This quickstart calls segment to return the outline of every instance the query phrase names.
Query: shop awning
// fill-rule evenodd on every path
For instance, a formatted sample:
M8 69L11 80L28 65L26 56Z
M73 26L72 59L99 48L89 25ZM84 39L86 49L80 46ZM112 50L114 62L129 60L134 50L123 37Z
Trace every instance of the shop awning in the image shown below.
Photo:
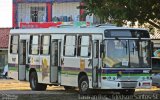
M50 2L54 2L56 0L13 0L14 3L25 3L23 2L28 3L26 2L31 3L43 3Z

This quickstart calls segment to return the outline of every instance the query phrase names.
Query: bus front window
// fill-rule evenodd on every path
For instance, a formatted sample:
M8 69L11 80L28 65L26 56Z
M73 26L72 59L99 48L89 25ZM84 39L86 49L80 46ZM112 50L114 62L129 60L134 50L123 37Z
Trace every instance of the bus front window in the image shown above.
M115 68L144 68L149 66L148 60L149 56L148 43L148 41L129 40L105 40L105 56L103 60L104 66L104 67Z
M129 41L130 47L130 67L132 68L140 66L139 65L139 61L138 57L139 51L139 46L138 41L136 42L135 40L131 40Z
M105 53L106 55L104 59L104 67L111 67L115 68L124 67L129 67L129 60L128 45L128 40L106 40L105 43L106 44L105 49L106 52Z
M149 45L148 41L144 40L140 41L136 41L136 43L135 41L136 47L135 51L133 55L131 53L130 59L131 57L130 65L131 63L131 67L132 67L136 68L134 67L139 68L144 68L149 67L149 57L150 59L149 54Z
M149 67L149 54L148 41L142 41L134 40L130 40L130 50L133 50L131 49L132 47L134 52L132 53L130 53L130 67L133 68L144 68Z

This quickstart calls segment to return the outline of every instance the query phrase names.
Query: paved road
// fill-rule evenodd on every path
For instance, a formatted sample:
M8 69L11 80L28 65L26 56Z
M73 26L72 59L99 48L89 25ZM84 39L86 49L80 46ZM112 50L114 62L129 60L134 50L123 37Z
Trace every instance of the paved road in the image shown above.
M10 79L0 79L0 100L29 100L27 99L32 100L116 100L122 99L120 100L128 100L135 99L139 100L143 99L147 100L158 99L156 100L160 99L160 89L153 87L152 89L144 90L136 90L136 91L135 95L129 96L123 96L112 92L108 92L102 95L102 91L100 91L100 94L94 95L80 95L78 92L78 90L70 91L65 91L63 87L59 86L48 86L46 91L31 91L28 82L22 82Z

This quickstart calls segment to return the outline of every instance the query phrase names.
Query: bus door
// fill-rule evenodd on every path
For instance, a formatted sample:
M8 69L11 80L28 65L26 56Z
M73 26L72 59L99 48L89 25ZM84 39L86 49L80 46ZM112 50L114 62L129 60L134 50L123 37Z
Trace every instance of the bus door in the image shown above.
M26 63L27 49L28 42L25 40L20 40L19 45L18 59L18 80L26 80Z
M58 69L60 65L60 61L61 47L61 41L57 39L53 39L51 42L51 60L50 64L51 62L50 66L51 64L50 71L50 82L60 83L59 82L59 77L61 76L58 76L59 72Z
M92 53L93 51L92 55L93 53L92 60L92 87L94 88L98 88L99 87L98 83L99 85L100 79L100 75L97 75L101 73L99 73L100 71L99 72L100 68L100 40L94 40L93 42L92 51L93 49Z

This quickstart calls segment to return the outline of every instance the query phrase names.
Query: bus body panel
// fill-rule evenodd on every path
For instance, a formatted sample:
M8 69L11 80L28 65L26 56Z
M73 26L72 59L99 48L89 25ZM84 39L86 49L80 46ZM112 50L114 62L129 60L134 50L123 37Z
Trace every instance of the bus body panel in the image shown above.
M30 40L30 35L28 34L23 34L25 35L20 35L20 40Z
M64 40L64 34L51 34L51 39L54 40L52 39L57 39Z
M17 80L18 80L18 55L16 54L9 54L8 57L9 55L8 60L8 65L9 69L8 76Z
M79 68L80 64L80 57L79 59L75 59L73 56L73 58L69 57L65 57L61 59L63 59L63 64L61 70L62 68L61 72L62 76L61 77L61 83L62 85L73 86L78 86L78 81L77 83L78 79L78 74L80 71L80 66Z
M61 59L64 59L62 67L61 76L62 74L61 79L61 85L74 86L76 86L77 88L78 84L78 75L82 72L86 73L88 77L90 85L89 86L91 89L92 87L92 77L91 79L92 73L91 68L92 68L91 64L90 60L91 62L91 58L83 58L77 57L76 60L73 56L73 58L65 57Z
M40 83L50 83L50 56L48 55L44 56L46 55L43 56L42 54L40 57L40 69L39 73L41 77L39 80Z
M38 78L38 82L41 83L50 83L50 76L49 78L50 74L50 71L49 73L50 67L50 56L46 55L38 56L40 55L29 55L29 63L30 61L29 65L30 69L33 68L36 70Z

